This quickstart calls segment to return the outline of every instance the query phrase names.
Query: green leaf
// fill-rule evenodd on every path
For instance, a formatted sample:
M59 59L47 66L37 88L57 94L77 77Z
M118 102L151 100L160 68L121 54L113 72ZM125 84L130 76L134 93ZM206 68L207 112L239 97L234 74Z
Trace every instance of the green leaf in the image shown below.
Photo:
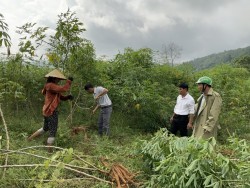
M205 187L210 183L213 175L208 175L210 176L207 176L203 184Z
M48 169L49 168L50 162L51 161L47 160L44 162L45 169L46 167Z
M69 154L73 154L73 148L69 148L68 151Z
M196 176L196 174L192 174L187 183L186 182L186 187L190 186L190 185L195 178Z
M219 188L220 184L219 182L216 182L213 188Z

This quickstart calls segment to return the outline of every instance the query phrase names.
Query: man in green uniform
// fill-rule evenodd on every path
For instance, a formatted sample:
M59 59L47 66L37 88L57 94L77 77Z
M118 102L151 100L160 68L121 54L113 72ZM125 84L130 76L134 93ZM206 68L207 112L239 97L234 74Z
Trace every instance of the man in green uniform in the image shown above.
M207 139L211 137L217 137L217 132L220 127L218 119L221 111L222 101L220 94L219 94L213 90L212 85L212 79L206 76L200 78L199 79L196 83L198 84L198 90L202 93L200 97L198 98L197 103L195 106L195 117L193 131L193 136L197 138L200 138Z

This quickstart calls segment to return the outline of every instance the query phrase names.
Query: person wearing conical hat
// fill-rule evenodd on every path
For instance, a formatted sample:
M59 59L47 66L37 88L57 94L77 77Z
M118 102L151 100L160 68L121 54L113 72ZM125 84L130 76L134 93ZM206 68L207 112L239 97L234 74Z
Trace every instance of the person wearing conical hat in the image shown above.
M44 105L43 106L42 110L44 118L44 126L35 132L29 137L28 138L29 141L38 136L48 131L49 132L49 136L47 140L47 145L49 146L53 145L57 131L58 123L58 113L57 108L61 100L65 101L68 100L72 100L74 96L70 95L65 96L61 94L69 90L73 79L74 78L70 77L67 79L66 78L59 70L56 69L44 76L48 79L42 91L42 93L45 97ZM57 84L62 80L66 80L66 84L62 86ZM48 151L52 151L51 147Z
M199 78L197 82L195 83L198 85L198 89L201 93L201 96L198 98L197 103L195 107L195 117L193 128L193 136L197 138L207 139L211 137L212 137L216 138L217 136L218 129L220 129L219 121L219 117L221 110L222 104L222 100L220 94L213 90L212 85L212 80L210 77L204 76L200 78Z

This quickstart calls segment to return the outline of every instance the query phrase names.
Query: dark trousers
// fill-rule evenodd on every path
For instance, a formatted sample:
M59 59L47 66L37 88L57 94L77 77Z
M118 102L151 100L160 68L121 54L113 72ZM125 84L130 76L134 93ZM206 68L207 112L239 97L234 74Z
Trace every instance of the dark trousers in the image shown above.
M108 106L108 107L101 108L100 115L99 113L98 126L98 131L100 135L103 135L103 133L107 136L109 136L110 132L110 126L109 128L110 119L112 112L112 106Z
M51 116L45 117L44 118L44 124L43 129L45 132L49 131L49 137L55 137L57 132L58 124L58 112L56 109Z
M188 136L188 134L187 125L189 120L188 115L175 115L173 118L173 120L171 126L170 132L175 135L177 135L178 130L180 132L180 136Z

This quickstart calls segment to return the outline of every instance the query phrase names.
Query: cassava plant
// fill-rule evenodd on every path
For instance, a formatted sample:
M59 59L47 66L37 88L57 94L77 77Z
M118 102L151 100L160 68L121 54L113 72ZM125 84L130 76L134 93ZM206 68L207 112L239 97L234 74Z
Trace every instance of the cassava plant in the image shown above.
M246 141L242 141L234 142L232 137L229 140L229 147L240 149L234 149L234 153L229 156L224 153L220 146L216 145L216 140L212 138L208 140L199 140L192 137L176 137L172 135L165 129L161 129L151 140L145 141L142 145L141 152L145 159L146 164L151 167L151 175L145 187L164 188L162 187L173 188L193 188L208 187L219 188L230 187L243 187L247 185L250 186L249 178L250 174L249 168L250 166L249 160L250 152L249 147L246 143Z

